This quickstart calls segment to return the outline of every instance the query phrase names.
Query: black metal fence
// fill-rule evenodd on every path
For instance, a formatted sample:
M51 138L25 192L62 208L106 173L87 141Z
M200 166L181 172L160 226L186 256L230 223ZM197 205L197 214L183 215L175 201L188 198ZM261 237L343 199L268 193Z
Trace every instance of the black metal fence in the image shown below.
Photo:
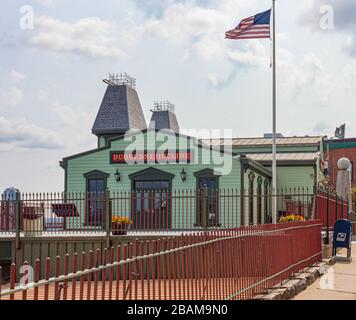
M271 222L271 210L272 194L251 194L242 189L229 189L209 190L204 188L200 190L157 191L121 192L85 193L72 193L68 194L60 193L32 193L18 194L12 199L1 198L0 235L22 236L83 234L120 235L147 232L176 232L197 231L211 229L225 229L248 225L266 224ZM279 189L276 195L279 217L293 214L301 216L306 220L311 218L315 209L315 195L307 189L301 188Z

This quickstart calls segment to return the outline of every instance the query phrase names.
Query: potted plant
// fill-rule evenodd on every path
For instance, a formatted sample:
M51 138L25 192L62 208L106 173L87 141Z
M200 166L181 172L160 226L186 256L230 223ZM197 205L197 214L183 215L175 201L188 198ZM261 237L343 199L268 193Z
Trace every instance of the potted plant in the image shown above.
M112 218L112 234L115 235L126 235L127 233L127 231L132 223L132 221L129 217L125 216L115 216L113 217Z
M288 214L290 215L282 216L279 220L279 222L288 222L301 221L305 221L305 219L302 215L296 214Z

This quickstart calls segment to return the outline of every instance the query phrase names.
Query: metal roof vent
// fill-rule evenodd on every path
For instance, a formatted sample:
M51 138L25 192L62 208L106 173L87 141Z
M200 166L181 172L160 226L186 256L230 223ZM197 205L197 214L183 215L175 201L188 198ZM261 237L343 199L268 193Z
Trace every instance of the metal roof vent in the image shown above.
M165 101L155 101L153 109L151 109L152 115L151 120L149 125L149 129L154 129L159 130L166 129L176 132L174 133L179 133L180 130L175 112L175 105L167 100Z

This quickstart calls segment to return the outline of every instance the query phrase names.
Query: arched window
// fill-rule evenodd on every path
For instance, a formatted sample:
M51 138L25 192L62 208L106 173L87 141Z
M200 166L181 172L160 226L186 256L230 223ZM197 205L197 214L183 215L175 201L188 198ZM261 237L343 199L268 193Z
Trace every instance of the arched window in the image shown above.
M263 180L261 176L259 176L257 180L257 224L261 224L262 222L262 184Z
M264 184L264 198L263 196L264 204L264 219L265 223L270 223L269 214L269 180L267 179L265 179Z
M86 190L87 194L86 207L86 212L85 223L91 225L103 225L103 217L105 210L104 192L105 192L107 185L107 179L109 178L109 174L98 170L93 170L83 175L86 180Z
M254 183L255 175L252 171L248 176L249 180L249 189L248 193L249 209L249 223L250 225L254 224Z

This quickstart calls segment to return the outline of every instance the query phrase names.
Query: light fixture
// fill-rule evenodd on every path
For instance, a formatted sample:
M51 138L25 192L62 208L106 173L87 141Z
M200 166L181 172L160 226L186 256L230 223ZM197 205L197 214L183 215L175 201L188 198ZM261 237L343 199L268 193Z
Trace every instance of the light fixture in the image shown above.
M183 182L187 181L186 180L186 173L184 169L185 168L183 168L180 174L180 176Z
M117 183L120 182L121 178L121 174L119 172L117 168L115 175L114 174Z

